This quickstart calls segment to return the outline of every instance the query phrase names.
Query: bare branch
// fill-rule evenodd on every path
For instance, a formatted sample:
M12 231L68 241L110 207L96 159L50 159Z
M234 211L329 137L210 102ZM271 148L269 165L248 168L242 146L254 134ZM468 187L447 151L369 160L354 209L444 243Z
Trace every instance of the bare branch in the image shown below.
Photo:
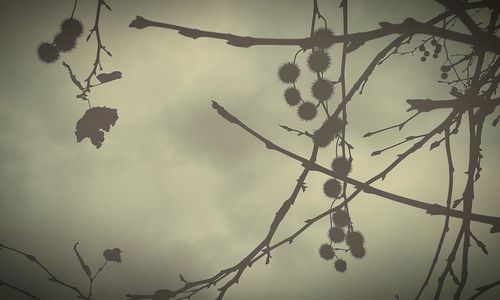
M372 194L403 204L425 210L427 214L436 215L449 215L447 216L464 219L464 212L457 210L447 208L437 204L431 204L401 196L373 187L370 185L346 176L342 176L334 171L321 166L302 157L273 143L250 128L233 115L231 114L216 102L212 100L212 107L225 119L232 123L234 123L264 143L268 149L277 151L300 162L305 166L308 166L311 170L320 172L326 175L343 180L366 193ZM496 217L477 214L471 214L471 220L482 223L493 225L491 232L496 232L500 227L500 218Z

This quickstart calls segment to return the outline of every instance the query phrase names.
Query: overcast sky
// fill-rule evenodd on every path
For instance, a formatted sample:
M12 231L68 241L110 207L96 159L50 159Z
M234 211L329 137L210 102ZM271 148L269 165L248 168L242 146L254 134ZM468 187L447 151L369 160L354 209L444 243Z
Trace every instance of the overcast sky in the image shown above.
M95 88L90 95L93 105L117 108L119 117L98 150L87 139L78 144L74 134L76 121L83 115L88 105L75 97L78 91L60 62L70 63L79 79L87 76L95 56L95 40L80 39L76 50L63 55L55 64L43 64L36 59L36 45L53 39L62 20L70 15L73 1L0 1L1 33L0 78L1 89L0 128L0 242L34 254L59 276L85 290L88 285L71 248L76 241L93 271L103 262L102 250L117 247L123 249L123 263L108 265L95 285L95 299L123 299L126 293L150 293L160 288L179 288L179 272L189 280L200 280L240 261L265 235L278 207L289 196L302 170L301 164L268 149L247 133L219 117L210 106L213 99L261 134L280 145L308 158L310 154L310 140L284 131L278 123L312 132L322 121L300 122L294 109L285 105L282 95L286 86L277 79L279 65L292 59L298 48L285 46L232 47L219 40L201 39L193 40L164 29L132 29L127 26L138 15L153 20L207 30L262 37L306 37L310 30L312 1L274 1L187 0L109 1L114 11L102 10L101 33L104 45L114 54L101 60L105 71L121 70L123 79ZM327 241L328 219L318 222L292 243L276 250L269 266L262 262L247 270L238 284L230 289L226 299L381 299L413 299L430 267L444 219L371 195L361 194L349 205L354 225L366 238L367 257L359 261L343 253L349 269L342 275L318 256L318 246ZM426 133L444 118L445 111L419 116L400 132L392 131L368 138L361 138L367 132L398 123L409 117L405 98L448 99L449 86L437 83L444 58L421 64L419 54L393 57L375 70L362 95L356 95L349 105L348 141L355 146L352 177L361 180L371 179L410 145L404 145L373 158L369 154L412 135ZM397 167L378 187L427 202L444 204L447 190L447 168L444 147L429 152L427 146ZM351 33L376 28L381 21L398 22L409 16L424 22L442 11L434 1L385 1L351 0L349 8ZM498 128L492 128L489 118L484 129L482 175L476 186L475 212L491 215L500 214L498 177L500 166ZM44 299L73 299L74 294L46 280L46 274L24 258L4 250L0 252L0 278L40 295ZM321 192L326 176L311 172L306 181L308 189L301 193L279 230L275 241L296 231L309 218L329 209L330 202ZM490 234L488 226L474 224L473 233L486 243L490 254L486 257L474 244L471 249L469 286L464 295L472 295L474 288L500 278L500 239ZM348 57L347 79L350 86L374 56L390 39L371 42ZM454 199L460 198L464 188L468 143L466 134L452 138L456 171ZM342 32L339 1L319 1L320 9L333 31ZM76 14L88 30L93 24L96 1L80 1ZM302 71L298 86L309 99L312 76L306 65L306 54L297 56ZM332 66L326 76L334 80L339 77L340 45L331 48ZM327 167L334 156L334 148L321 151L317 161ZM453 221L443 254L447 256L460 222ZM425 298L430 297L445 260L442 256ZM17 293L0 287L0 299L24 299ZM217 290L211 289L197 299L211 299ZM416 36L410 50L424 37ZM494 290L483 299L496 299ZM338 91L333 104L339 101Z

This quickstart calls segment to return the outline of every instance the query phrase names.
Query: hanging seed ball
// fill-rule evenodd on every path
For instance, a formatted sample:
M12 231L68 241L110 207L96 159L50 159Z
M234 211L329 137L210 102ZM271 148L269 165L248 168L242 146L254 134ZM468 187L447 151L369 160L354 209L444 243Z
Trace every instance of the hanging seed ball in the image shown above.
M289 62L284 64L280 67L278 71L278 75L281 81L285 83L295 83L300 73L300 70L298 66L294 63Z
M289 87L291 88L286 89L284 93L284 97L286 101L290 106L294 106L298 104L300 102L301 98L299 90L293 87Z
M328 236L332 242L337 243L343 242L345 238L345 234L342 228L338 227L332 227L329 229Z
M448 73L443 72L441 75L441 79L445 80L446 79L448 78Z
M340 210L334 213L333 212L332 218L335 225L339 227L344 227L348 225L350 221L350 220L349 216L347 212L342 210Z
M83 31L83 27L82 23L78 20L76 19L70 18L64 20L61 25L61 31L65 34L66 34L75 38L79 37L82 33Z
M434 39L431 40L431 45L435 46L437 43L438 42Z
M334 255L334 251L331 245L325 243L320 246L319 251L320 257L326 260L330 260L333 259Z
M46 42L44 42L37 47L37 51L38 57L41 61L47 63L51 63L55 61L59 58L59 54L60 54L58 49L56 46Z
M327 70L330 65L330 58L328 54L328 53L323 50L320 50L316 51L312 51L308 58L307 62L309 67L311 71L316 72L323 72Z
M332 46L333 44L334 38L334 34L332 30L327 28L321 28L323 29L318 29L313 35L313 40L314 46L315 46L320 49L326 49Z
M334 139L336 135L338 135L340 131L344 128L345 125L343 121L336 116L332 116L325 121L321 127L324 130L331 135L331 139Z
M425 51L424 54L424 56L428 57L430 54L430 52L429 51Z
M329 197L334 199L339 198L341 193L342 187L341 183L337 180L332 178L326 181L323 186L323 190L325 195Z
M346 235L345 239L348 246L356 248L363 247L364 242L364 238L362 234L358 231L354 231L352 232L348 232Z
M426 50L425 45L424 46L423 44L419 46L419 50L423 52L424 51Z
M442 65L440 68L441 71L444 72L449 72L451 70L451 66L446 65Z
M76 39L75 37L63 32L60 32L54 39L54 43L61 52L66 52L70 51L75 48L76 44Z
M434 53L433 56L434 59L437 59L439 55L436 53Z
M440 53L442 49L442 45L440 44L436 44L434 51L436 53Z
M334 90L333 91L333 86L331 82L325 79L319 78L321 79L316 80L313 85L312 88L312 93L314 97L320 101L328 100L332 95Z
M362 247L351 247L350 249L351 255L355 258L359 259L363 258L366 254L366 250L365 248L361 246Z
M427 61L426 60L426 57L424 56L423 56L419 59L423 62Z
M332 141L331 134L324 129L320 128L314 132L312 139L313 139L314 144L321 148L324 148L328 146L331 142Z
M345 272L346 270L347 265L345 260L341 259L338 259L334 264L336 270L341 273Z
M298 114L301 119L305 121L313 120L317 113L317 109L314 103L310 102L305 102L301 104L298 109Z
M333 171L344 177L348 175L352 169L352 165L351 162L344 157L340 156L335 158L332 162L331 166Z

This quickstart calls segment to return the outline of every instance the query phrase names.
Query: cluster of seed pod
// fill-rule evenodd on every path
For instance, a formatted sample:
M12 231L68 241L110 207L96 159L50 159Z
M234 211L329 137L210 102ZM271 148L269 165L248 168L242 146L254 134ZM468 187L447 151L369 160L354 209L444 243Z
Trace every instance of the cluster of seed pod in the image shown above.
M325 243L320 246L319 251L320 257L327 261L335 260L334 266L337 271L341 273L345 272L347 268L347 262L337 255L338 250L349 251L354 258L359 259L363 258L366 253L364 246L364 236L358 231L353 231L350 225L350 217L346 210L339 210L332 214L332 219L334 226L331 227L328 232L329 243ZM336 250L332 245L332 243L343 243L344 241L349 248ZM343 231L346 227L347 232Z
M439 54L442 50L442 46L436 39L432 38L431 42L430 42L433 47L434 45L434 49L433 58L436 59L439 57ZM430 51L426 49L425 44L426 43L424 43L420 45L418 49L423 54L420 59L423 62L425 62L430 55Z
M325 28L317 30L312 37L313 46L307 61L310 70L318 74L318 78L313 84L311 88L312 95L319 103L303 100L300 92L295 85L300 74L300 69L296 62L287 62L280 66L278 72L278 76L281 81L286 84L292 84L284 91L284 97L287 104L293 107L298 106L297 111L299 118L305 121L313 120L317 114L317 108L321 102L330 99L334 92L334 87L332 81L323 78L323 73L330 67L330 57L327 51L333 44L334 33L329 29Z
M312 37L313 46L307 60L308 68L317 75L317 79L313 82L311 89L312 96L316 99L316 103L304 100L296 86L297 79L300 75L300 69L295 61L283 63L278 71L278 77L284 83L289 85L283 94L287 104L293 107L298 107L297 112L300 119L307 121L314 119L317 114L317 109L323 102L332 98L334 91L334 83L323 76L331 64L331 59L327 51L333 44L334 36L330 29L324 28L316 31ZM346 210L340 210L331 215L333 226L329 229L328 236L331 242L322 244L319 249L319 255L327 261L334 260L335 269L339 272L345 272L347 267L346 261L338 257L331 243L338 243L345 242L349 248L343 250L350 251L353 257L360 259L365 256L364 239L361 233L353 230L349 214ZM341 133L346 123L337 116L331 116L312 134L312 139L315 145L321 148L325 148L336 139L342 139ZM352 168L352 158L347 159L343 156L339 156L332 160L331 169L341 177L347 176ZM323 185L324 194L333 201L340 198L342 194L342 183L334 178L330 178ZM347 226L347 233L343 230Z
M62 22L60 27L61 31L57 33L52 43L46 42L41 43L37 48L37 52L39 59L43 62L47 63L51 63L55 61L59 58L60 54L64 52L68 52L74 49L76 45L77 39L83 32L83 27L82 23L78 20L73 18L68 18Z
M331 215L332 225L328 232L330 243L322 244L319 251L320 256L326 260L331 260L335 257L335 269L339 272L344 272L347 267L346 261L338 257L331 243L338 243L345 242L349 248L342 250L349 251L354 258L360 259L364 257L366 252L364 245L364 237L360 232L353 229L349 214L346 210L338 210ZM334 172L343 178L348 175L352 169L352 158L348 159L342 156L337 156L332 162L331 167ZM330 178L324 183L323 188L324 194L328 197L335 200L341 197L342 193L342 183L336 179ZM343 230L347 227L347 233Z
M448 78L448 73L451 69L451 66L447 65L443 65L440 67L441 73L442 71L441 76L441 78L444 80Z

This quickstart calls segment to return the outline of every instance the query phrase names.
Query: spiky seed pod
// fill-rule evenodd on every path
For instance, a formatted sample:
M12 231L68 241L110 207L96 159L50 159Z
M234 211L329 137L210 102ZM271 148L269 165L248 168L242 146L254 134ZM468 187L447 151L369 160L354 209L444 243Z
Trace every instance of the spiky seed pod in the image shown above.
M444 72L449 72L451 70L451 66L449 65L442 65L440 68L441 71Z
M76 44L76 38L73 36L63 32L58 33L54 39L54 43L61 52L66 52L70 51L75 48Z
M323 186L323 190L326 196L327 196L334 199L339 198L341 193L342 188L341 184L338 180L331 178L325 182Z
M444 73L444 71L441 75L441 79L445 80L446 79L448 78L448 73Z
M331 166L333 171L344 177L348 175L352 169L352 167L351 162L344 157L340 156L335 158L332 162Z
M358 231L353 231L355 232L348 232L345 237L346 243L348 246L357 248L362 247L363 247L364 242L364 238L362 234Z
M331 245L330 245L326 243L324 244L322 244L319 249L319 253L320 257L326 260L330 260L334 258L334 251Z
M316 31L313 35L313 43L315 47L322 49L326 49L332 46L333 44L334 38L334 34L332 30L327 28L321 28Z
M362 246L358 247L351 247L350 249L351 255L355 258L359 259L363 258L366 254L366 249Z
M326 147L330 144L333 139L331 136L331 134L324 129L320 128L314 132L312 139L313 139L314 144L321 148L325 148Z
M344 241L345 235L344 231L342 228L338 227L332 227L329 229L328 236L332 242L337 243Z
M61 31L65 34L66 34L75 38L79 37L82 33L83 31L83 27L82 23L78 20L77 19L69 18L70 19L65 19L61 24Z
M330 118L325 121L319 129L315 131L312 138L314 143L319 147L323 148L328 146L335 137L340 132L344 125L342 121L336 116Z
M330 57L327 52L323 50L319 50L317 51L312 51L308 58L307 62L309 67L311 71L316 72L323 72L327 70L330 65Z
M284 64L280 67L278 71L278 75L281 81L285 83L294 83L297 79L300 73L300 70L298 66L294 63L289 62Z
M291 88L286 89L284 93L284 97L286 101L290 106L294 106L298 104L300 102L301 98L299 90L293 87L289 87Z
M314 103L310 102L305 102L301 104L298 109L298 114L301 119L307 121L314 119L317 113L317 109Z
M339 227L344 227L348 225L350 221L350 220L349 216L347 212L342 210L340 210L333 213L332 218L335 225Z
M336 270L341 273L345 272L346 270L347 265L345 260L341 259L338 259L334 264Z
M55 61L59 58L59 54L60 54L58 49L56 46L46 42L44 42L37 47L37 52L39 59L43 62L47 63L51 63Z
M328 118L322 125L320 129L325 131L325 132L329 134L330 138L333 140L338 133L342 130L344 126L344 122L341 120L336 116L331 116L333 117Z
M325 79L321 79L316 80L312 86L312 93L314 97L320 101L328 100L332 95L334 91L333 86L333 84L329 81Z

